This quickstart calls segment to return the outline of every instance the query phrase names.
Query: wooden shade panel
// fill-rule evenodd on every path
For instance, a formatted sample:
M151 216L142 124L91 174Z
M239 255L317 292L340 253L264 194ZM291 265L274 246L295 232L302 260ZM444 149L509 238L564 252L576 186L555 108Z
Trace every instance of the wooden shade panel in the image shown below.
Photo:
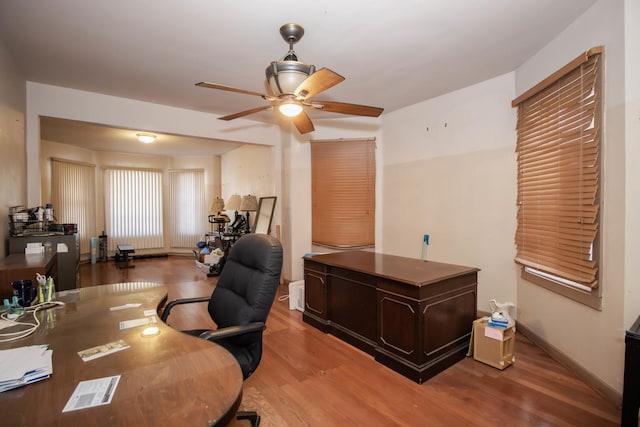
M515 239L517 249L516 262L543 272L593 288L598 284L597 243L599 228L600 172L600 101L602 97L600 85L601 49L595 49L577 58L533 91L527 92L527 96L518 98L517 144L516 149L518 160L518 223Z
M344 140L335 140L311 141L312 173L312 243L337 248L352 248L373 246L375 242L375 139Z
M379 107L375 107L341 102L319 101L314 101L310 104L315 108L323 111L351 115L374 117L380 116L384 109Z
M298 131L302 134L308 133L314 131L314 126L311 121L308 115L302 110L298 115L293 117L293 122Z
M329 69L325 68L321 68L305 79L295 91L293 95L297 98L308 99L328 89L345 80L345 78Z

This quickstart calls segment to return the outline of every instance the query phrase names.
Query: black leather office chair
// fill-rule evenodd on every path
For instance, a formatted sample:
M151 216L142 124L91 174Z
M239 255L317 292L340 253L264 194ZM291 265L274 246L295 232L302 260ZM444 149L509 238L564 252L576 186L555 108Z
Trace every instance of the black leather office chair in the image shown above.
M172 308L176 305L208 301L208 312L219 329L213 330L202 330L182 331L220 344L233 354L240 364L244 379L248 378L258 366L262 355L262 337L267 317L275 297L279 283L283 257L281 244L277 239L265 234L247 234L240 237L230 250L228 259L211 297L181 299L169 302L160 317L166 322ZM256 412L238 412L238 419L249 419L254 426L259 425L260 419Z

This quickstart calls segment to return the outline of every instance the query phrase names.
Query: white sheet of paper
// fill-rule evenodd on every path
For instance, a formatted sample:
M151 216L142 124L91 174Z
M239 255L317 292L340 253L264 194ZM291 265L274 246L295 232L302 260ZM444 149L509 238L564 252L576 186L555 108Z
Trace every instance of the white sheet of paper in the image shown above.
M131 308L136 308L141 306L143 304L139 303L129 303L124 305L118 306L110 307L110 311L117 311L126 309Z
M79 383L63 409L62 412L66 412L103 405L110 404L121 376L116 376L108 377L92 380L82 381Z
M148 325L148 324L157 323L157 319L155 315L154 316L141 318L125 321L121 321L119 325L120 325L120 330L126 329L134 327Z
M483 329L485 329L484 335L488 338L501 341L503 340L503 330L496 328L487 326Z
M84 350L78 352L78 354L85 362L101 357L129 348L130 346L123 340L117 340L119 341L112 342L105 344L97 346Z

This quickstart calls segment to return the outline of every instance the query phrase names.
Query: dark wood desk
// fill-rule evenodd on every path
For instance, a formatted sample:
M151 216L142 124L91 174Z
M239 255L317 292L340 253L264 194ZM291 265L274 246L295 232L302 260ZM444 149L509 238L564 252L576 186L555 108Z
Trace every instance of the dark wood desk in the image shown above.
M30 279L36 286L36 272L44 275L53 277L56 284L58 283L57 276L57 257L55 251L45 252L39 254L11 254L0 260L0 301L5 298L9 298L13 295L12 282L17 280Z
M42 324L35 334L11 344L0 344L0 349L37 344L48 344L53 351L53 375L48 379L0 394L0 424L8 426L191 426L226 425L235 423L235 414L242 398L242 372L235 358L223 348L213 343L180 333L166 325L158 318L159 334L151 337L141 336L144 326L120 330L118 322L144 317L144 310L156 310L166 297L167 288L151 283L121 283L61 292L58 297L66 306L39 312ZM61 413L79 381L122 375L111 404L71 412ZM86 362L78 356L77 351L119 340L123 339L131 348ZM142 303L141 307L110 312L109 307L121 306L128 303Z
M435 375L465 357L468 349L472 324L476 317L477 297L477 268L447 264L362 251L361 250L304 257L305 301L304 321L349 343L373 355L377 361L419 383Z

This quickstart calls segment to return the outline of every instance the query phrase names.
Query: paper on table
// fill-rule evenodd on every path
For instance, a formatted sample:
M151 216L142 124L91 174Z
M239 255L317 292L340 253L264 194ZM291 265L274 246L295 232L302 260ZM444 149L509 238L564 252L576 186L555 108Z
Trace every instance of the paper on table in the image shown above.
M118 306L110 307L110 311L117 311L126 309L131 308L136 308L141 306L143 304L139 303L129 303L124 305Z
M121 376L116 376L108 377L92 380L82 381L79 383L63 409L62 413L92 407L110 404Z
M4 350L0 350L0 392L16 388L43 379L48 378L53 371L52 358L52 350L48 350L48 345L34 345Z
M149 316L151 317L147 317L120 322L119 326L121 330L130 328L134 327L147 325L153 323L157 323L157 319L156 316Z
M84 350L78 352L78 354L85 362L117 352L126 349L130 347L124 340L117 340L119 341L112 342L102 345L97 346Z

